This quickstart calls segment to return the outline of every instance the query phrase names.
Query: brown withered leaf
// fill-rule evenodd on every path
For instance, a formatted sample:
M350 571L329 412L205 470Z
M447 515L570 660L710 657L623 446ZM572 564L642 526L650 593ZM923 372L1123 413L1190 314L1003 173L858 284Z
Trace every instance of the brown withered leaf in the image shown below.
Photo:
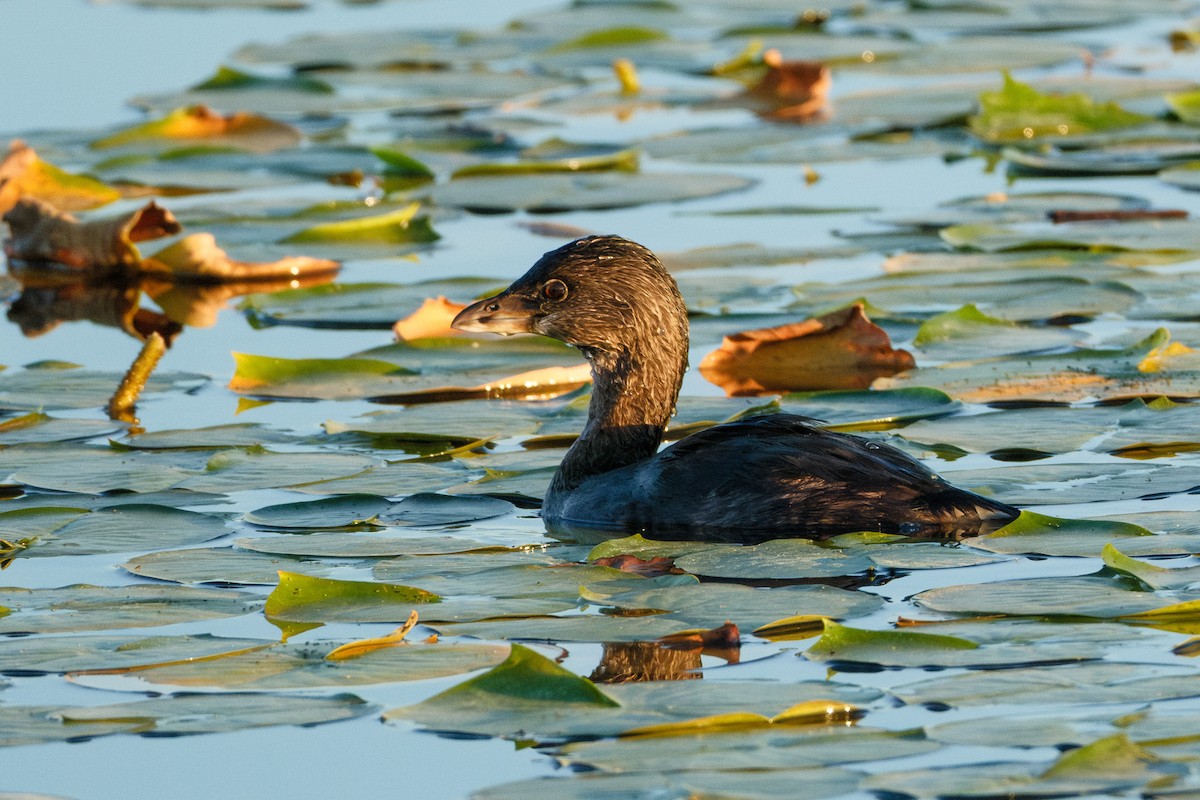
M465 304L455 303L442 296L431 299L426 299L418 310L393 325L393 332L398 340L405 341L423 338L459 336L467 335L465 332L452 328L450 324L459 311L466 307Z
M722 345L704 358L699 367L701 374L708 380L724 389L729 397L787 391L808 391L832 389L865 389L878 377L890 376L914 367L916 361L908 351L893 348L887 334L866 317L862 303L853 305L798 323L737 333L724 337Z
M35 150L20 140L13 140L6 155L0 163L0 214L7 212L23 197L32 197L49 202L62 210L73 211L95 208L117 200L121 195L118 190L90 177L68 173L40 159Z
M760 114L769 118L796 121L810 121L826 110L829 91L831 87L831 73L823 63L812 61L782 61L777 51L768 51L762 58L768 69L759 82L747 91L750 98L767 106Z
M141 262L137 270L142 274L188 283L213 283L290 280L316 276L331 275L340 269L340 263L332 260L300 256L286 257L273 262L244 262L233 259L217 245L214 237L208 233L196 233L184 238Z
M141 259L135 243L178 233L182 228L170 212L152 201L142 208L118 217L84 222L42 200L28 197L19 200L2 218L9 226L11 237L4 242L4 254L11 260L55 262L71 269L102 273L116 268L133 266Z

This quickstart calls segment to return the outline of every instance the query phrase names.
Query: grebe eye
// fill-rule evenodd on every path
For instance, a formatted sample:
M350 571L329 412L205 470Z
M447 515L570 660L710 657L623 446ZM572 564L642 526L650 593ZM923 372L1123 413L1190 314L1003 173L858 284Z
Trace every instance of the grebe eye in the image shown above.
M547 299L556 302L564 300L568 295L568 286L562 281L557 279L553 279L544 284L541 290L542 295Z

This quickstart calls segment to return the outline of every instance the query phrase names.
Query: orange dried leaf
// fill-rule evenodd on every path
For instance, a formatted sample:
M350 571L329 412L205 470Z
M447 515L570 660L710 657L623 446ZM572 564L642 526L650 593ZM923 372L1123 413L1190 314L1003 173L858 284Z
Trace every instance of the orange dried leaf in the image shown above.
M245 262L234 260L216 244L215 238L210 233L199 233L188 236L141 262L139 269L143 274L169 278L176 281L208 283L229 282L295 280L314 276L331 275L340 269L340 263L331 260L297 256L283 258L273 262Z
M455 303L442 296L432 299L426 299L419 309L407 317L395 323L393 329L397 339L404 341L423 338L459 336L467 335L463 332L453 328L450 324L459 311L466 307L465 304Z
M705 378L724 389L729 396L752 395L772 392L868 388L877 377L894 375L915 366L915 361L908 351L893 348L886 333L866 317L862 304L855 305L798 323L737 333L724 337L721 347L705 356L698 369Z
M32 198L20 199L3 217L9 226L11 236L4 244L4 252L9 259L53 262L78 270L101 271L116 267L126 267L136 264L141 258L135 243L177 233L182 228L169 211L152 202L137 210L116 218L83 222L44 201Z
M20 140L10 142L9 151L0 163L0 214L7 212L23 197L32 197L49 202L61 209L71 211L95 208L114 201L120 197L120 191L91 177L71 174L41 160L33 149Z

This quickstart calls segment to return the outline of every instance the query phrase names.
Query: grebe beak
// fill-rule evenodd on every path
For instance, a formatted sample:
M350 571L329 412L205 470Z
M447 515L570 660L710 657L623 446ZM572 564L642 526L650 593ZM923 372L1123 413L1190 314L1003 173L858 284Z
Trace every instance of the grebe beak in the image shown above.
M506 291L494 296L479 301L467 307L457 314L451 324L454 328L469 332L490 332L505 335L534 332L532 328L535 311L531 303Z

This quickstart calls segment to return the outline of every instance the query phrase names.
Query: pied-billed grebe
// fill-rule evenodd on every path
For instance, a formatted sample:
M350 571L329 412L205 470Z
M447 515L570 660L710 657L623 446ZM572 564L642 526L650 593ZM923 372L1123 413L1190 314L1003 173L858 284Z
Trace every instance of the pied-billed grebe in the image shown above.
M689 357L687 311L674 279L647 248L617 236L585 237L544 255L528 272L500 294L474 303L459 313L452 324L461 330L544 334L579 348L590 362L594 381L587 422L553 477L541 513L551 532L608 531L643 532L658 538L693 538L743 542L785 537L822 537L850 531L875 531L918 536L961 537L994 527L1018 515L1017 509L952 486L916 460L892 447L857 437L830 432L795 414L772 414L719 425L691 435L659 452L663 432L673 412Z

